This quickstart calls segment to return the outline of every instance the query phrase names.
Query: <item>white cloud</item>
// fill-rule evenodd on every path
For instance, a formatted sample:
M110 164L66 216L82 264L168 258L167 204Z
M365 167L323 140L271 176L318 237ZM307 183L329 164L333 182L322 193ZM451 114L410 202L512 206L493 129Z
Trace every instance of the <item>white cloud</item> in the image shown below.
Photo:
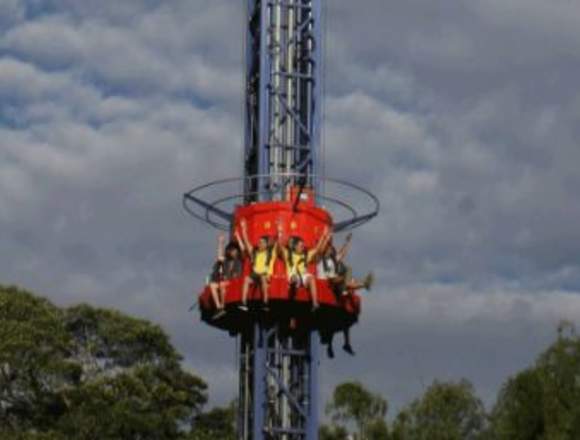
M330 365L326 391L336 380L355 374L388 393L399 404L420 391L418 376L471 376L489 401L505 376L528 364L551 338L553 323L562 318L578 320L580 280L578 167L580 152L577 146L580 99L576 85L580 65L576 52L568 50L578 41L578 7L572 3L478 1L474 3L402 1L385 6L384 0L367 0L364 6L343 0L328 3L326 139L327 173L372 188L384 204L381 217L357 233L351 258L358 273L376 265L380 285L389 286L367 297L361 326L355 331L362 357ZM241 131L242 5L225 0L99 1L54 0L42 3L7 0L0 4L0 222L2 237L0 254L3 282L19 282L66 303L82 300L119 308L163 323L193 366L209 377L222 403L232 398L233 385L232 342L195 322L186 311L213 257L213 233L191 221L180 209L180 194L194 184L241 174ZM377 355L371 348L383 343L387 354ZM481 353L497 362L491 367Z
M7 26L20 21L24 18L24 6L20 0L4 0L0 5L0 26Z

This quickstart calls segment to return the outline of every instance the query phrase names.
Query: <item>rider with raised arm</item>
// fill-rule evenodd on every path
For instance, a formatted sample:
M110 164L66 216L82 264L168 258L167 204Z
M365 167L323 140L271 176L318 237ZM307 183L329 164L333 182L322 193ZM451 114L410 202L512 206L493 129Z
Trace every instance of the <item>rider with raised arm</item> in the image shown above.
M272 245L268 236L263 236L259 239L257 247L253 246L248 238L247 223L243 218L241 221L243 247L250 260L252 267L250 275L245 278L242 291L242 304L238 307L244 311L248 311L247 302L250 287L256 284L260 287L262 294L263 306L264 310L268 310L269 296L269 283L273 272L278 244L276 239Z
M373 273L369 272L362 282L352 277L352 269L344 261L350 249L352 238L352 234L348 234L342 247L337 251L330 241L330 234L323 244L323 250L317 265L317 278L328 280L337 298L342 295L346 295L357 290L363 289L370 290L374 281Z
M316 260L322 249L323 244L328 240L329 230L326 226L324 232L314 249L308 250L305 246L303 239L299 237L291 237L285 246L280 245L279 249L286 266L290 292L295 293L298 288L303 287L307 288L311 296L312 302L312 310L316 311L319 307L316 283L314 275L308 271L308 265ZM279 241L282 233L281 226L279 223L278 228L278 233Z
M328 238L323 245L323 251L317 265L317 278L327 280L337 299L337 301L341 301L341 297L354 294L358 290L363 289L370 290L374 281L374 275L370 271L362 282L352 277L352 269L343 262L349 252L352 239L352 234L348 234L344 243L338 252ZM351 344L350 333L350 326L343 330L344 339L343 350L351 355L355 354ZM334 358L333 341L333 334L329 334L323 339L327 339L327 353L330 358Z

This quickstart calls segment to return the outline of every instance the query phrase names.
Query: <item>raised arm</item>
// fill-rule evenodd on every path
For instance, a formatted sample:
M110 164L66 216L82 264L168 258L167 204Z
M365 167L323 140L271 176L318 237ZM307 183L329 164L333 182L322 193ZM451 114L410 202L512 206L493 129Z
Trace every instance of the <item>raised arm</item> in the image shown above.
M241 222L242 233L243 243L250 258L253 253L253 247L248 237L247 227L247 223L245 219L242 219Z
M332 235L329 231L327 228L325 231L327 233L323 234L323 241L321 245L320 250L321 252L326 248L330 241L332 237Z
M350 249L350 247L352 239L352 233L349 233L346 238L345 242L338 252L337 253L337 261L341 261L345 258L347 254Z
M272 246L272 255L276 257L277 256L279 257L281 254L282 253L280 244L279 243L279 238L276 236L274 240L274 242Z
M328 226L326 226L323 233L312 252L308 262L310 262L321 254L325 246L328 242L330 238L330 234Z
M275 237L275 240L273 250L274 254L278 256L279 257L283 257L283 253L286 246L282 244L282 240L283 232L282 224L278 222L277 225L277 233Z
M241 253L244 254L246 253L246 247L240 235L238 230L236 229L234 232L234 236L240 248Z
M217 259L222 262L225 258L224 251L225 240L225 236L222 232L218 235L217 246Z

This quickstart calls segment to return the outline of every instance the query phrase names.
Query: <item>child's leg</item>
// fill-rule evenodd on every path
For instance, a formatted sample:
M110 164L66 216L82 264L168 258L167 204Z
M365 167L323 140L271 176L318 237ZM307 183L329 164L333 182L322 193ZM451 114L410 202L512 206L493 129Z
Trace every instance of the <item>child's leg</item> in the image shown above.
M220 296L222 307L223 309L225 306L225 301L227 289L229 282L225 281L220 283Z
M268 293L269 288L268 277L264 275L263 274L260 278L261 282L261 287L263 296L263 300L264 304L268 304L269 299L268 294L269 296L269 291Z
M312 305L315 310L319 307L318 301L317 290L316 282L314 277L310 275L311 276L307 276L306 281L307 286L311 294L312 300Z
M350 339L350 327L347 327L347 328L343 330L344 339L344 343L343 347L344 351L354 356L356 354L355 353L352 347Z
M355 292L353 291L359 290L364 288L365 286L362 282L353 278L354 279L351 279L349 283L346 284L347 290L351 291Z
M333 340L334 334L335 333L332 333L328 341L327 348L327 355L330 359L334 358Z
M368 292L374 283L374 276L373 272L369 272L363 281L352 278L348 281L347 286L350 290L354 291L359 290L365 288Z
M224 307L220 301L218 293L218 283L212 282L209 285L212 298L217 309L220 309Z
M247 304L247 300L249 289L253 282L252 278L249 276L245 278L242 291L242 304L245 305Z

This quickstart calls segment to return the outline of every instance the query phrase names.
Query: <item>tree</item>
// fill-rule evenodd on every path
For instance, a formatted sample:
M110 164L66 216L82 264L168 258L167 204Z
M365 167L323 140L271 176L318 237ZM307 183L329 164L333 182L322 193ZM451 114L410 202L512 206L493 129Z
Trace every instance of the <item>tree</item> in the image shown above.
M366 429L366 435L369 440L389 440L390 438L388 426L386 422L383 418L378 418L371 421L368 425Z
M395 421L393 428L393 438L399 440L469 440L481 438L485 430L486 416L483 404L480 399L476 397L472 385L467 381L463 380L458 383L444 383L435 381L427 390L421 398L416 400L400 412Z
M201 413L194 419L192 431L188 439L193 440L236 440L236 428L235 424L237 403L234 401L227 407L217 407L205 413Z
M339 426L335 426L321 425L319 432L319 440L348 440L349 434L345 427Z
M184 437L184 427L191 425L207 400L206 385L200 378L182 369L180 364L181 358L161 328L146 321L129 317L119 312L82 305L62 310L46 300L18 288L0 286L0 424L10 438L57 440L61 438L90 439L176 439Z
M545 352L538 358L537 365L543 388L544 415L546 438L551 439L569 438L574 439L580 438L580 340L573 332L569 337L561 334L557 341Z
M357 438L361 440L381 440L388 438L388 431L384 418L386 415L388 407L387 401L377 394L374 394L369 391L359 382L347 382L337 386L334 390L332 400L327 406L327 414L331 415L332 419L335 423L354 423L357 429Z
M491 427L492 437L498 439L531 440L543 438L545 431L545 423L543 414L544 396L542 381L538 370L534 368L523 371L510 379L503 386L499 393L497 401L491 415L492 426Z
M25 431L33 428L48 429L51 416L62 414L64 404L61 393L64 389L79 374L79 367L67 359L71 340L64 327L60 311L48 301L13 287L0 287L0 426L11 431Z
M559 337L538 359L533 367L524 371L509 379L502 388L492 414L491 432L495 438L502 439L528 440L537 439L580 439L580 339L576 335L573 327L563 322L559 328Z

